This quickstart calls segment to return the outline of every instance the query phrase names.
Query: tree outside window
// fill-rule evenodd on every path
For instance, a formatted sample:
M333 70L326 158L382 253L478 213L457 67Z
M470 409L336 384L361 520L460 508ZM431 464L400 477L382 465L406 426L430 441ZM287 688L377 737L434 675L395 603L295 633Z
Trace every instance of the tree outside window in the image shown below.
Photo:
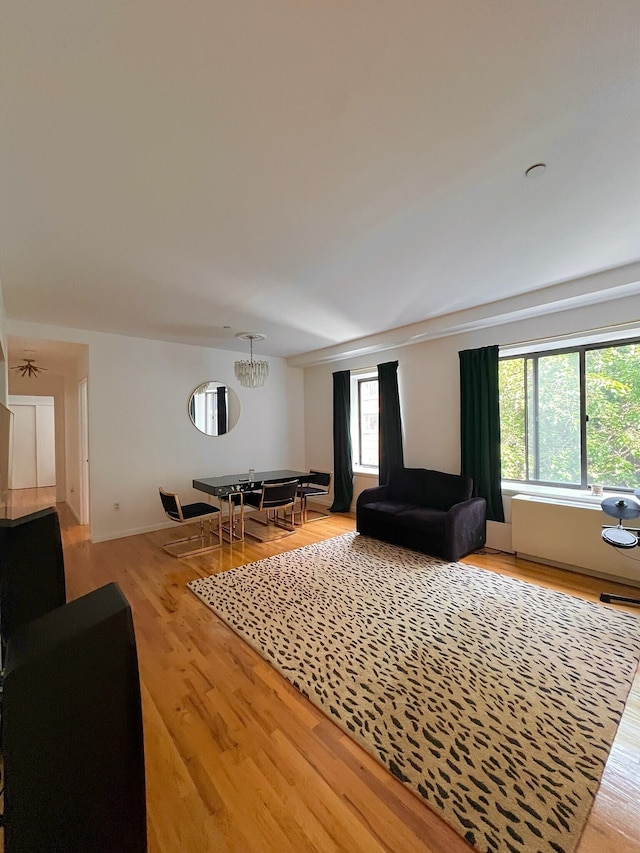
M502 359L500 363L500 397L502 472L503 479L583 488L596 481L612 489L635 489L640 483L640 342L632 341L615 345L604 344Z

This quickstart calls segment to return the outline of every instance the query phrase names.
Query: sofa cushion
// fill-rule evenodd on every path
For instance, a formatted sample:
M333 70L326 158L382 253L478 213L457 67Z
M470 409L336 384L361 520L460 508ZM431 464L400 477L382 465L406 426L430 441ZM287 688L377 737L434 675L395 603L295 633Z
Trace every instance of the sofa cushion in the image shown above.
M455 504L468 500L472 497L473 487L473 480L469 477L431 470L426 470L426 488L429 496L426 501L427 506L447 511Z
M416 468L400 468L391 470L387 487L387 497L393 501L400 501L420 506L425 504L426 499L425 484L425 479L426 469Z
M455 504L472 498L473 482L471 478L428 469L414 468L394 469L390 475L387 492L389 500L396 500L445 511Z
M415 504L406 503L397 501L375 501L377 502L367 503L362 505L362 508L370 512L379 513L385 515L395 515L415 508Z
M396 516L395 522L403 527L419 530L428 528L433 531L444 527L446 515L443 511L425 507L407 509Z

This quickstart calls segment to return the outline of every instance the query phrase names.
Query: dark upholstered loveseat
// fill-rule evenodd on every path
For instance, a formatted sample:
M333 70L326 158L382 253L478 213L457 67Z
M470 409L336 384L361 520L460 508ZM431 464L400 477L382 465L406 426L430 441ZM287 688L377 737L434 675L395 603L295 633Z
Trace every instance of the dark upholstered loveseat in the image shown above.
M401 545L448 560L454 561L484 545L486 540L486 502L483 497L472 498L473 482L469 477L420 468L403 468L392 472L387 485L364 490L357 499L356 512L356 527L358 532L388 542Z

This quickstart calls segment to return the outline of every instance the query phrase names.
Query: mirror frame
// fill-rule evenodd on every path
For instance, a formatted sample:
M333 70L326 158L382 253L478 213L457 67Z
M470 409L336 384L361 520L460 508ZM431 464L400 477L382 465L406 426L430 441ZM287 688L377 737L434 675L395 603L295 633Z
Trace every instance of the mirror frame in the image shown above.
M193 426L201 433L208 436L219 437L227 434L236 426L240 416L240 401L235 391L226 383L216 380L209 380L197 385L190 394L187 404L189 418ZM227 417L226 429L218 431L217 422L221 412ZM219 403L217 394L220 388L225 389L223 401ZM200 412L195 411L199 396L203 398ZM206 423L207 419L211 419L213 424L209 427ZM203 418L202 427L198 422ZM216 401L213 405L214 394Z

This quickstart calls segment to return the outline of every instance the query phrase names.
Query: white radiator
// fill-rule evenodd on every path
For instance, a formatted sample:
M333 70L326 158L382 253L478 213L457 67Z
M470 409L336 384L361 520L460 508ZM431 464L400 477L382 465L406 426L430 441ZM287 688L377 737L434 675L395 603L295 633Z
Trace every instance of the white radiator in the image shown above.
M606 515L598 504L593 506L579 505L561 501L552 503L545 499L531 496L517 495L511 501L512 549L521 557L613 579L640 586L640 547L629 549L619 549L604 542L601 537L603 524L617 524L616 520ZM629 527L640 527L634 520L624 524Z

